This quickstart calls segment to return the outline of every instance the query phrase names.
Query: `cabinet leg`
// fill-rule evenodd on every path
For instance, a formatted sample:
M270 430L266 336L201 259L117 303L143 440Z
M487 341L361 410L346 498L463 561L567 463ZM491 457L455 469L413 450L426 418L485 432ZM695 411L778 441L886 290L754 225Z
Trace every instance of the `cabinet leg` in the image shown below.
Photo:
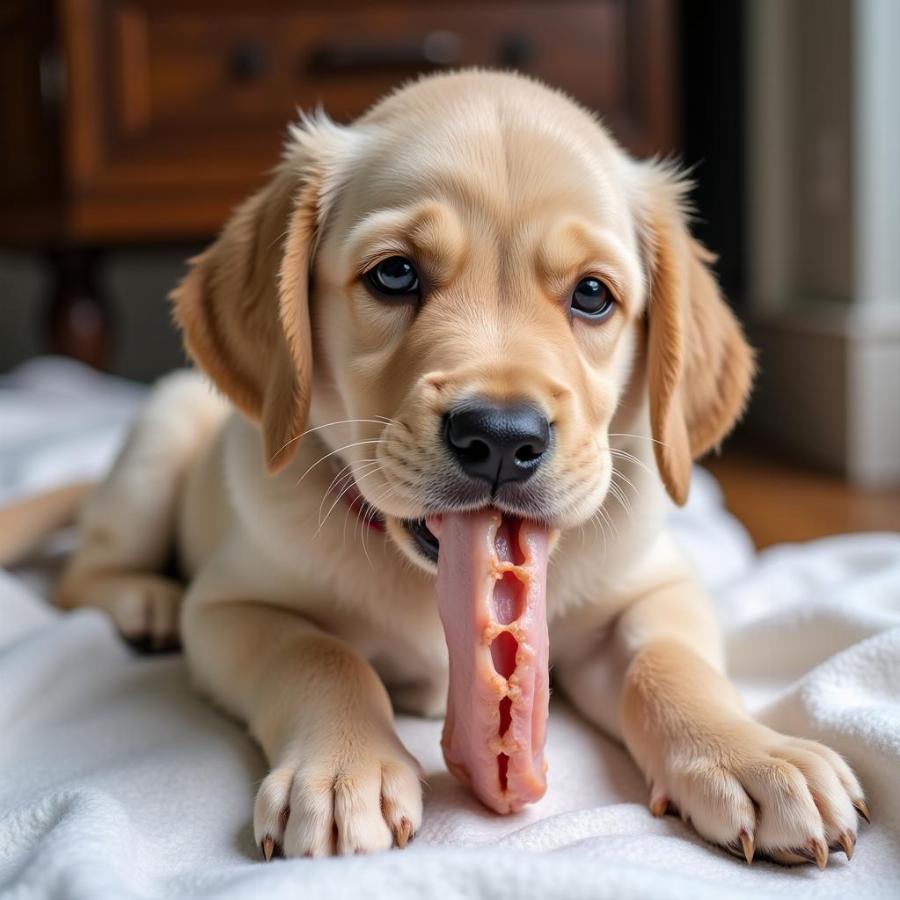
M107 370L111 361L112 335L112 318L109 303L98 288L96 278L96 252L83 249L67 249L50 252L50 260L54 273L54 283L51 291L48 320L49 344L51 352L76 359L100 370Z

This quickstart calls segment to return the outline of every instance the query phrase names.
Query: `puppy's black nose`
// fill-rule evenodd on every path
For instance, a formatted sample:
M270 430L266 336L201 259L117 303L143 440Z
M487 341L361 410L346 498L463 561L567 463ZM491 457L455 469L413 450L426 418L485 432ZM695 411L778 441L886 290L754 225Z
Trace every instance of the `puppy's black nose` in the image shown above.
M549 446L551 434L550 424L541 411L525 404L509 406L467 405L450 410L444 417L444 439L447 446L465 473L472 477L487 480L494 486L513 481L523 481L530 477L539 465Z

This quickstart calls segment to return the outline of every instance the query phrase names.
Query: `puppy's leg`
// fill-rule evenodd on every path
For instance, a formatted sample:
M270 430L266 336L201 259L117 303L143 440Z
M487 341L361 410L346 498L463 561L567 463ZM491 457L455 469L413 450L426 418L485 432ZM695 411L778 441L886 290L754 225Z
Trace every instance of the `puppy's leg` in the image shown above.
M223 706L246 721L269 761L270 771L257 792L254 814L254 836L266 860L279 848L289 857L368 852L404 845L421 824L422 802L418 764L402 745L394 730L392 709L385 688L371 666L346 644L314 627L296 613L263 604L235 602L199 602L192 597L187 600L183 623L185 648L196 678Z
M860 785L846 763L834 751L813 741L784 736L750 719L735 690L722 673L719 640L712 605L690 578L671 581L647 593L622 614L607 637L602 650L578 665L559 664L558 678L570 697L585 715L623 739L650 784L650 811L662 816L671 805L707 839L751 860L755 851L784 863L816 862L822 868L827 862L828 848L853 852L857 830L857 810L867 812Z
M88 605L106 609L126 639L161 649L176 643L182 585L160 575L172 549L178 491L188 466L224 418L227 407L213 395L208 383L194 372L179 372L162 379L141 413L107 480L88 497L79 516L79 547L66 566L56 590L57 603L67 609Z

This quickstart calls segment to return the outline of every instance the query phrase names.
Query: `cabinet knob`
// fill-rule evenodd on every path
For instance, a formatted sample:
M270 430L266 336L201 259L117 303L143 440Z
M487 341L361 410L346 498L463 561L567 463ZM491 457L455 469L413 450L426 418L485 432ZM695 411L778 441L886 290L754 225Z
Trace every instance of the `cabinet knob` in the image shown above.
M502 66L521 69L526 68L533 60L536 55L536 48L532 39L529 35L521 32L514 32L505 36L501 41L499 47L499 59Z
M244 41L237 44L231 49L228 61L228 71L233 79L240 82L251 82L257 80L267 72L272 64L267 47L258 41Z

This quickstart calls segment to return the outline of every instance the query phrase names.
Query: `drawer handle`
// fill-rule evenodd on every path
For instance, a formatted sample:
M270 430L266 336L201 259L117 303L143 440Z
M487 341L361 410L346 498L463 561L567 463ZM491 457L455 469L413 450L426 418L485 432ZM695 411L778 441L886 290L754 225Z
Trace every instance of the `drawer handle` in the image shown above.
M235 81L247 83L255 81L263 76L271 68L271 59L267 47L262 43L255 41L243 41L238 43L231 49L228 60L228 70L231 76Z
M537 49L532 39L527 33L519 32L513 32L505 36L501 41L499 47L499 60L501 65L505 67L526 70L537 56Z
M432 31L421 40L375 41L362 41L325 45L312 54L309 65L310 70L318 74L339 73L407 67L437 68L459 65L463 57L464 42L458 34L450 31Z

